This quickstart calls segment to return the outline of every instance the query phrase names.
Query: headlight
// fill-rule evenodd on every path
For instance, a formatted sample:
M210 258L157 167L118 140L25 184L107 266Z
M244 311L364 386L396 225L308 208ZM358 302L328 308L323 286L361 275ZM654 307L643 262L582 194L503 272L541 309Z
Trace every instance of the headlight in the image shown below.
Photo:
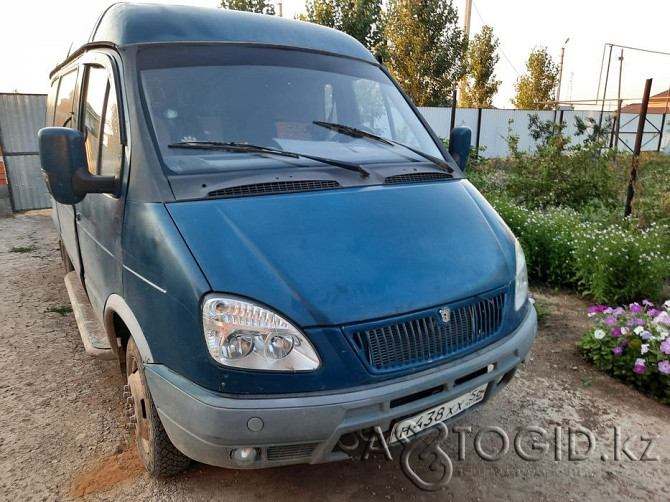
M202 311L203 329L207 347L212 358L223 365L239 368L276 371L308 371L317 369L320 365L319 358L306 336L290 323L274 312L249 302L234 298L215 296L207 296L203 302Z
M515 242L516 269L515 274L515 300L514 307L516 311L520 310L528 299L528 277L525 256L518 239L516 239Z

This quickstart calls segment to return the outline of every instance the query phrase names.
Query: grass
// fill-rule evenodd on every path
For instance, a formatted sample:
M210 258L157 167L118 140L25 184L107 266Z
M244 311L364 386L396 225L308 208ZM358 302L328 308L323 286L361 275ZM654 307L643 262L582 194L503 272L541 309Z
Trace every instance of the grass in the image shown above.
M69 305L60 305L62 306L52 307L48 307L45 312L52 313L56 313L62 316L64 316L72 312L72 307Z
M28 253L33 251L37 249L36 248L35 246L29 246L25 247L12 247L10 251L14 253Z

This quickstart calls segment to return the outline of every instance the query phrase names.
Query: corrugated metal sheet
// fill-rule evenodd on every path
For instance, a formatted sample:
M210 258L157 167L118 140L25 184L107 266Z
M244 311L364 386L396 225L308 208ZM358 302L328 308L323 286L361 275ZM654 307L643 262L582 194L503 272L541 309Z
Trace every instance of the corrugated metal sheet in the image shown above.
M21 156L5 157L7 161L9 183L11 192L12 204L15 211L45 208L51 207L51 197L45 184L41 169L39 156L35 155L26 156Z
M507 140L510 134L519 136L519 150L532 152L535 144L528 131L529 116L536 113L542 121L558 119L560 115L555 115L554 111L503 110L496 109L482 109L480 140L479 144L483 149L482 156L492 158L505 157L509 155ZM647 115L642 151L656 151L659 146L659 134L657 129L665 129L661 142L661 150L670 149L670 134L667 117L665 127L661 127L662 115ZM439 137L448 139L451 114L451 108L420 107L419 110ZM579 111L565 110L562 119L566 123L565 134L571 136L573 144L579 142L583 137L578 136L574 117L579 117L586 121L587 117L599 121L601 111ZM619 150L626 150L626 145L633 149L639 116L634 114L622 114ZM476 109L457 108L455 126L464 125L472 128L472 146L476 145L478 122ZM603 124L614 115L610 112L603 112Z
M16 211L51 207L51 198L46 187L40 168L37 137L37 131L45 125L46 105L46 95L10 94L0 94L0 137L9 183L13 209Z

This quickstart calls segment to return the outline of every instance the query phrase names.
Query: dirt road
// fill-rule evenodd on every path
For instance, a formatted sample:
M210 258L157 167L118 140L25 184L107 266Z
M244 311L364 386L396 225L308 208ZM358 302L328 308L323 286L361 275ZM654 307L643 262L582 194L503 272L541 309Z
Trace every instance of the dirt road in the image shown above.
M195 464L182 475L166 480L153 479L144 473L124 425L122 382L117 363L93 359L85 355L64 286L56 236L48 210L0 220L0 319L2 324L0 348L0 499L13 501L36 500L115 500L122 501L241 500L332 501L365 500L670 500L670 409L593 370L578 355L574 346L587 323L585 302L571 294L537 294L553 310L540 330L531 361L520 370L512 383L486 407L450 427L448 437L438 445L453 465L453 476L446 488L436 492L420 491L402 472L399 461L403 447L392 448L393 462L380 456L328 465L287 467L261 471L235 471ZM412 466L420 477L430 479L430 458L424 462L415 457ZM587 433L591 433L592 450L588 451ZM570 459L570 436L576 441ZM534 450L530 444L531 438L537 439Z

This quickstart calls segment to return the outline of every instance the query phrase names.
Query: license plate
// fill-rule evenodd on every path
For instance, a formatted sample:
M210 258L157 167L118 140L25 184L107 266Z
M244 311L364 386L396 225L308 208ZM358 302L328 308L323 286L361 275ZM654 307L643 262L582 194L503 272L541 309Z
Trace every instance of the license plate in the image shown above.
M487 384L484 384L479 387L465 394L431 409L425 411L413 417L404 420L395 424L392 430L389 440L389 444L394 444L402 440L408 439L420 432L428 428L455 416L476 404L484 399Z

